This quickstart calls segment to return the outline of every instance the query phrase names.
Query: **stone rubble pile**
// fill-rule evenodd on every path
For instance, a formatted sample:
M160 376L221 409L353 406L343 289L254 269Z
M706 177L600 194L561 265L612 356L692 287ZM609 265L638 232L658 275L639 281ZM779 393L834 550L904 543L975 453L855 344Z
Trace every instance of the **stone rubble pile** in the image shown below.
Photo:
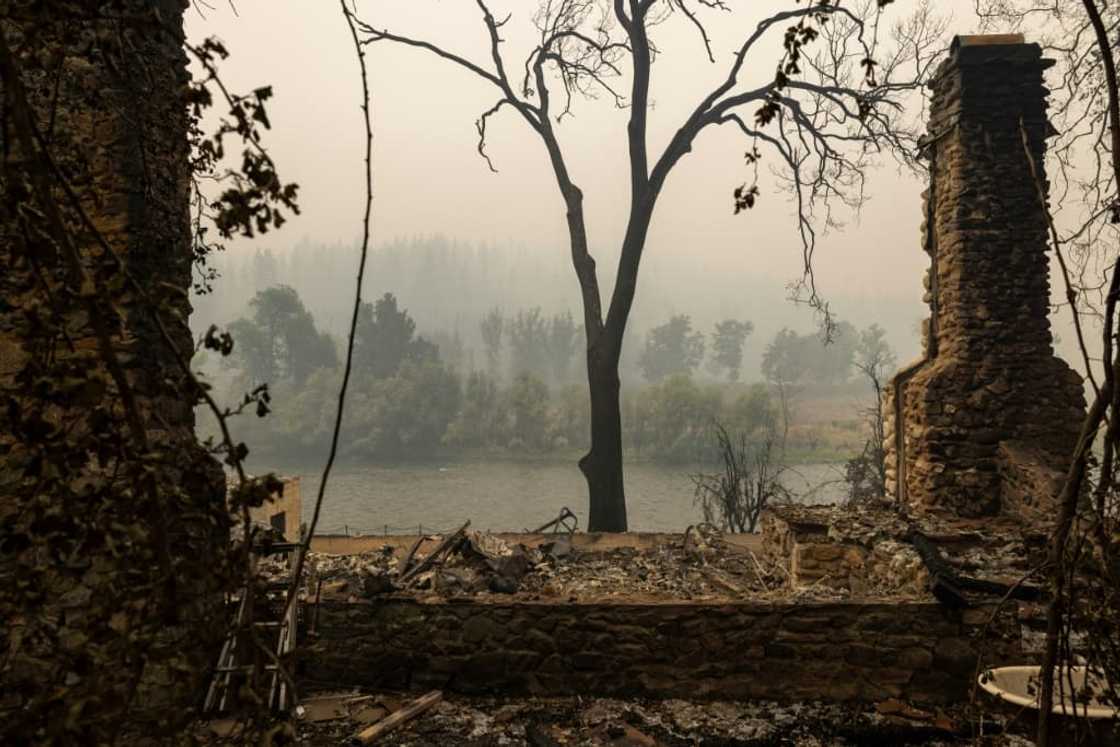
M826 583L848 587L853 593L873 595L925 595L929 580L928 573L911 540L916 532L930 539L950 566L962 575L978 575L993 581L1014 585L1044 560L1046 527L1025 523L1013 517L970 519L941 514L906 515L889 502L834 506L784 506L771 508L763 520L763 550L771 559L795 558L793 571L800 582L812 582L829 575Z
M578 547L569 534L556 534L540 544L513 543L491 533L470 531L425 537L407 550L398 543L353 555L309 554L301 597L356 601L387 595L432 597L511 598L543 601L755 599L760 600L929 599L930 574L909 538L915 530L932 539L948 564L959 573L1014 585L1038 565L1044 545L1037 530L1005 522L981 521L931 516L908 517L883 504L841 506L786 506L772 509L763 520L762 551L757 554L706 525L642 546ZM289 577L288 561L282 556L263 556L258 565L265 580L278 581Z

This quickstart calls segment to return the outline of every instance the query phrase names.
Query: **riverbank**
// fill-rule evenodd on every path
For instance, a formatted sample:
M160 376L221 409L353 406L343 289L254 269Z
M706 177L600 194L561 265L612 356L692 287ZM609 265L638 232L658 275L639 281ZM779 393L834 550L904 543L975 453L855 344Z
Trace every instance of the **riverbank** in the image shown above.
M389 467L397 465L439 465L487 461L533 464L576 464L587 451L585 447L571 447L543 450L492 447L488 448L446 448L431 454L418 455L412 458L378 459L338 459L337 464L352 468L371 467ZM799 440L807 442L788 446L784 460L792 467L822 464L842 466L847 460L857 456L862 445L848 429L842 427L831 433L816 429L799 433ZM325 449L320 453L306 450L296 453L278 451L265 445L251 451L248 461L250 468L257 472L268 471L258 465L277 464L298 468L300 472L321 470L328 454ZM627 466L637 464L667 468L710 469L718 464L713 460L674 460L659 458L649 453L624 447L624 461Z
M324 502L318 531L325 534L392 534L436 532L456 528L469 518L479 530L522 531L554 518L564 506L575 512L581 529L587 526L587 486L574 459L565 463L552 460L464 460L383 465L335 465ZM631 531L678 532L703 519L699 508L693 504L692 474L712 468L708 465L663 465L635 462L626 465L628 516ZM845 495L839 466L819 463L795 467L785 474L785 486L808 503L839 502ZM256 474L268 471L300 476L304 521L309 521L318 490L322 464L269 463L259 459L249 465Z

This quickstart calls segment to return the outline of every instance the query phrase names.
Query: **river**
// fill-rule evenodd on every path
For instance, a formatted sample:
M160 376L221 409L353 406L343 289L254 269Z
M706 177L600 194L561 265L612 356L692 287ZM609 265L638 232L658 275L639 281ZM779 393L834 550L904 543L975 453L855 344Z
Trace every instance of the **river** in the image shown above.
M575 463L548 461L459 461L440 464L336 465L329 480L318 531L322 533L413 533L422 526L424 533L454 528L470 518L473 528L500 531L518 531L540 525L555 517L565 505L578 516L581 530L587 528L587 487ZM632 463L625 466L629 528L634 531L680 531L701 519L700 509L693 504L693 487L690 476L702 467ZM844 491L838 465L800 465L785 474L784 484L806 502L833 502L841 499ZM300 475L304 521L309 521L320 479L321 465L264 465L284 475Z

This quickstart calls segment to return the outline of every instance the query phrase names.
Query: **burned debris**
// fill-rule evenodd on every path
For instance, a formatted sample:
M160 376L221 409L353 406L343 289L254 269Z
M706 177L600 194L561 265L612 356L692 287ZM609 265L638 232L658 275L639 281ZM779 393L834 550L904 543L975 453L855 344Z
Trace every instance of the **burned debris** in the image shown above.
M831 507L782 506L771 509L764 518L762 537L764 555L787 568L796 587L820 583L860 594L925 596L931 593L938 599L957 608L1007 597L1028 602L1038 602L1041 593L1031 575L1043 561L1044 532L1010 518L977 520L935 515L904 516L888 504L866 504L855 506Z
M1024 747L1030 742L1007 732L1003 720L977 721L964 709L923 709L890 700L864 707L840 704L719 701L700 703L677 699L657 701L563 698L442 697L395 732L379 734L375 744L420 746L454 744L482 747L496 745L582 745L590 747L684 747L698 744L759 745L786 744L801 747L834 747L859 744L900 744L951 745L971 737L983 727L985 735L973 744ZM408 701L396 695L365 695L352 691L319 694L307 700L296 720L297 736L309 744L339 744L405 710Z
M469 522L452 534L419 537L404 551L392 544L356 555L329 555L312 552L308 558L309 577L304 594L309 597L361 599L393 594L448 597L513 596L520 599L567 601L606 599L694 600L740 598L777 598L790 593L785 572L756 553L749 543L723 534L708 524L690 528L684 535L650 535L642 542L608 541L599 544L586 542L588 535L504 535L469 531ZM823 586L809 597L834 598L837 591ZM280 563L261 567L273 574L284 573Z

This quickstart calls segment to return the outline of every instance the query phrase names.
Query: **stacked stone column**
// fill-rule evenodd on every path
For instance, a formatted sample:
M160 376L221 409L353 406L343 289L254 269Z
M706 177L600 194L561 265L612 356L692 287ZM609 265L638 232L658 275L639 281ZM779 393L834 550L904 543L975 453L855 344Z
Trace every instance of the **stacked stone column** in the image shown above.
M931 256L926 285L931 314L925 325L925 359L896 376L887 399L888 492L915 511L942 511L964 516L992 515L1002 510L1041 511L1051 502L1074 445L1085 407L1081 378L1053 352L1049 318L1048 228L1022 138L1042 174L1048 126L1043 72L1049 65L1037 44L1025 44L1019 35L988 37L958 37L931 85L933 93L924 154L930 166L931 182L925 197L922 247Z
M189 202L188 77L183 31L184 0L56 0L52 3L12 2L0 14L0 25L35 130L81 206L80 217L52 170L18 137L12 118L17 95L11 80L0 81L5 148L0 186L0 402L30 395L24 367L39 359L53 382L72 369L96 381L112 382L93 323L54 235L44 238L41 206L27 195L24 174L41 173L52 189L84 277L99 280L98 302L120 309L120 320L104 313L106 344L135 398L151 464L160 464L161 500L142 503L110 443L120 428L105 436L107 456L75 452L63 478L73 481L74 491L61 496L37 488L34 454L53 448L55 434L17 440L7 406L0 413L0 522L7 576L1 593L7 657L1 668L0 731L39 728L37 742L103 742L124 720L151 735L189 719L225 626L220 565L225 555L224 488L221 467L203 453L194 436L191 389L148 304L122 278L101 240L124 262L147 296L164 304L160 319L174 347L189 360L194 344L187 323L192 266ZM47 415L79 434L91 427L93 406L77 394L53 401ZM146 553L146 542L108 542L86 528L110 525L110 519L156 537L167 557ZM159 588L177 604L161 609L132 590ZM89 395L98 407L121 413L116 385L108 382L105 399ZM152 645L133 645L133 620L159 633ZM81 500L108 484L114 485L116 504ZM57 327L49 356L42 352L52 338L32 321L38 319ZM76 552L55 546L88 535L92 538ZM98 287L91 279L81 292Z

